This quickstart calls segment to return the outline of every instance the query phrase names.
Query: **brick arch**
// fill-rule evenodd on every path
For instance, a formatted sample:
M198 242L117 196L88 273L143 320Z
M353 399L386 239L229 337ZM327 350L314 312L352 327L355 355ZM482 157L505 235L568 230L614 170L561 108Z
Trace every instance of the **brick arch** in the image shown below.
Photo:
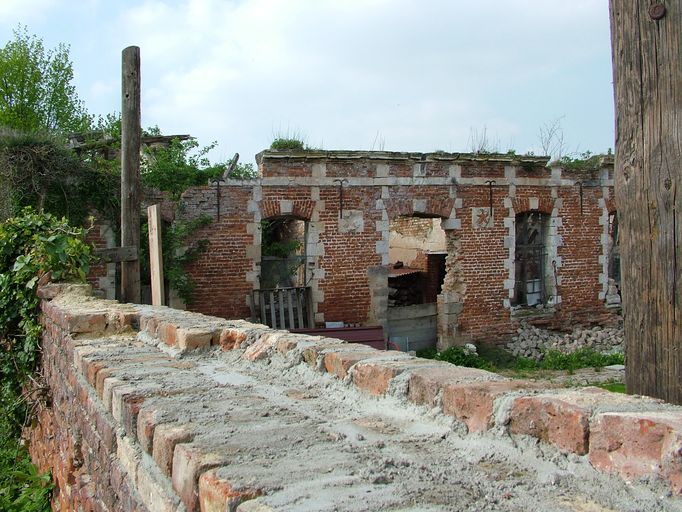
M531 207L530 198L526 197L520 198L517 197L512 199L512 208L516 214L531 211L538 211L544 214L552 215L551 214L554 208L554 199L543 197L539 198L538 207L534 208Z
M434 217L445 219L449 218L454 207L454 198L411 198L403 198L389 199L385 200L386 208L390 218L402 216L411 216ZM415 202L418 205L415 209Z
M285 216L289 216L297 218L301 220L310 221L315 205L315 201L309 199L303 200L297 200L291 201L292 204L291 211L283 211L281 200L275 199L265 199L260 202L260 207L262 218L266 219Z

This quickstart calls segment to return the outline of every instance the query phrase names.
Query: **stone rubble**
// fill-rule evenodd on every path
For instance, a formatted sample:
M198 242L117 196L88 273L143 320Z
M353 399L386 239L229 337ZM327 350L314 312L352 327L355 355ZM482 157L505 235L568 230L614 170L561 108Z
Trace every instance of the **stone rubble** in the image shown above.
M543 329L524 323L517 329L517 333L505 347L515 356L541 360L545 351L550 350L558 350L564 353L570 353L583 348L590 348L602 353L623 353L623 327L604 327L598 326L590 327L576 326L571 333Z

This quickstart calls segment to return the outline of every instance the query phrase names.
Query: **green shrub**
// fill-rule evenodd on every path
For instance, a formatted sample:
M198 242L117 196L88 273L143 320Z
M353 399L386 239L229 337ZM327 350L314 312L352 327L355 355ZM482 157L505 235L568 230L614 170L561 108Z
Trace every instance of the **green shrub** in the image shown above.
M296 138L289 138L277 137L271 144L270 149L274 150L293 151L304 151L307 149L304 142Z
M39 320L39 300L36 294L39 277L50 271L53 281L70 280L84 281L91 259L91 247L85 243L85 229L71 227L64 218L60 219L50 214L37 213L30 208L25 208L19 216L11 218L0 224L0 454L0 510L49 510L50 477L38 474L18 440L22 427L26 425L29 406L22 391L37 368L41 331Z
M442 352L437 352L433 349L421 351L418 352L418 356L447 362L460 366L477 368L492 371L494 370L493 365L489 362L475 353L469 351L462 347L455 346L449 348Z

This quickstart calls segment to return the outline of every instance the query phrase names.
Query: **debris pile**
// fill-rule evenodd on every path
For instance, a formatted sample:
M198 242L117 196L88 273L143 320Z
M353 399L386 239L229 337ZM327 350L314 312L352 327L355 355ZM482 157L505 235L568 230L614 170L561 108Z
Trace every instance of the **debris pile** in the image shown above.
M558 350L564 353L570 353L583 348L590 348L602 353L623 353L623 330L619 327L576 327L571 333L567 333L542 329L531 325L523 324L517 329L517 333L505 347L515 356L542 360L544 351L551 350Z

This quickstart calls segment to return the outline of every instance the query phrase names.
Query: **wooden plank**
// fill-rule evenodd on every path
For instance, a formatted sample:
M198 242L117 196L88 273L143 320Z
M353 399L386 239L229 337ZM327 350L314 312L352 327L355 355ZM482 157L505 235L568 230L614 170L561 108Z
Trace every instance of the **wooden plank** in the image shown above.
M616 143L614 177L620 240L625 351L627 355L626 384L628 392L661 398L668 402L682 405L682 296L682 233L682 126L680 114L682 109L682 0L668 0L658 3L611 0L610 5L616 117Z
M139 166L141 129L140 122L140 95L141 91L140 76L140 47L132 46L122 50L122 61L121 158L121 245L140 247L140 183ZM140 264L139 258L134 261L122 261L121 266L121 294L122 302L128 302L139 303L141 294L140 287Z
M165 299L163 261L161 226L161 213L159 204L155 204L147 208L148 220L148 228L149 248L151 283L152 305L165 305Z
M308 321L308 327L312 327L315 325L313 309L312 300L312 293L311 288L305 288L304 290L306 301L306 306Z
M286 329L286 321L284 301L284 292L280 289L278 292L279 311L280 315L280 320L279 324L281 329Z
M294 318L293 307L292 294L296 292L290 289L286 290L288 312L289 324L289 328L294 328L295 326L295 322Z
M261 315L260 319L260 323L262 324L266 324L267 326L267 321L265 305L265 295L262 291L258 291L259 302Z
M104 263L113 263L127 261L135 261L138 257L138 250L136 246L130 246L128 247L119 247L103 249L95 249L93 252L94 256Z
M303 308L301 296L301 289L295 289L297 312L298 327L301 328L305 327L303 320Z
M248 303L250 310L250 321L252 322L256 322L256 312L254 298L254 293L253 291L249 294L248 299Z
M274 328L275 330L277 327L277 322L275 308L274 291L269 291L270 306L271 320L270 327Z

